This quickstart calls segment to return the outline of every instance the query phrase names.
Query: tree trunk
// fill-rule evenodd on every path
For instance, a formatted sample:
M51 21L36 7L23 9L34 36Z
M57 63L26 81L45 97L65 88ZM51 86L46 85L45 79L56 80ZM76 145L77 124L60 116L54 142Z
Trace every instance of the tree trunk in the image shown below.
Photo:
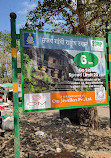
M88 126L93 128L94 129L98 129L99 125L98 113L97 112L97 107L90 107L88 108L72 109L70 109L60 110L60 118L62 119L66 117L70 119L73 122L77 124L84 124ZM77 12L79 20L79 26L75 29L77 30L73 30L72 34L74 34L78 32L79 33L84 33L82 34L87 35L87 30L86 32L87 28L86 30L85 19L84 9L83 7L82 0L78 0L77 3L78 3L77 6L78 6L77 8Z
M92 128L96 130L99 128L99 120L98 116L97 107L89 107L87 108L82 108L74 109L70 109L60 110L60 118L62 119L66 117L70 119L72 123L74 123L78 125L84 125Z
M85 22L85 18L84 7L82 3L82 0L78 0L77 3L78 3L77 6L77 13L79 21L79 24L77 28L75 28L77 29L73 31L75 32L72 32L72 34L77 33L81 33L85 35L87 34L87 31Z

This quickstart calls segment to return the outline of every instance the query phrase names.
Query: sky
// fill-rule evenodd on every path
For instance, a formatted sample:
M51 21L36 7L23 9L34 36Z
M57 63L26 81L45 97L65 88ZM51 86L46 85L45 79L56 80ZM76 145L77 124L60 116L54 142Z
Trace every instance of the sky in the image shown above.
M10 31L10 14L11 12L15 12L17 16L16 23L16 33L19 34L19 29L22 28L23 24L24 25L28 11L33 10L37 5L38 0L0 0L0 31L4 31L6 30Z

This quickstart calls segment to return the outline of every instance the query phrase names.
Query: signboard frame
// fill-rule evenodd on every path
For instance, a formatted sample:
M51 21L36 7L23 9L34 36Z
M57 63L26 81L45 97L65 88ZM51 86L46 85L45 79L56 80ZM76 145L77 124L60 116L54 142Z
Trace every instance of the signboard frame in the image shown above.
M21 29L20 32L20 44L21 60L21 74L22 90L22 102L23 112L29 112L40 111L49 110L53 110L60 109L58 110L67 109L81 108L90 107L97 106L108 105L109 101L108 92L108 81L107 66L106 55L107 57L106 46L106 39L104 38L95 37L85 36L76 35L68 34L53 33L49 32L38 31L34 30L35 31L31 30L27 30ZM107 96L106 94L107 98L107 103L92 104L88 105L84 105L70 106L61 107L47 108L41 109L25 110L24 107L24 81L23 66L24 68L23 59L23 39L24 41L23 36L23 32L34 33L34 34L38 33L52 35L57 35L67 37L65 36L69 37L73 37L71 38L75 37L84 39L85 38L95 40L102 40L104 42L104 46L105 60L105 68L106 76L105 74L106 78L106 88Z

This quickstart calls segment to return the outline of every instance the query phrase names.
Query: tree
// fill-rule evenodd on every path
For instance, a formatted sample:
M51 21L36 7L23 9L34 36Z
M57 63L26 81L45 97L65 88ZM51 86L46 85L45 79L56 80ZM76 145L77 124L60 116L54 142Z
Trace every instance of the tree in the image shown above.
M74 10L72 6L71 5L71 0L44 0L43 2L39 1L38 0L38 5L34 10L30 11L24 28L31 29L46 30L54 32L64 33L77 34L81 34L89 36L97 36L104 37L105 35L105 30L106 24L110 26L111 21L110 17L111 13L111 8L110 6L111 0L77 0L77 10ZM82 114L85 114L84 115L86 119L86 114L89 119L89 124L95 128L97 128L98 123L97 110L96 108L88 108L86 109L62 110L60 113L61 118L66 117L64 116L69 117L79 123L81 122L81 116L82 116L82 120L83 122L83 118Z
M1 30L0 35L0 50L5 53L7 53L5 52L11 53L11 36L9 32L7 31L2 32Z
M106 22L109 26L111 22L110 16L111 14L111 8L110 6L111 0L77 0L77 10L75 11L71 5L71 0L44 0L43 2L39 1L38 2L38 6L33 10L29 12L28 18L26 23L25 28L43 30L47 30L55 32L75 34L81 34L93 36L104 36L105 34L105 27Z
M11 51L11 36L10 32L6 31L2 32L1 30L0 35L0 83L8 82L12 82L12 66ZM21 50L20 49L19 43L21 42L17 41L17 51ZM20 56L19 57L20 59Z

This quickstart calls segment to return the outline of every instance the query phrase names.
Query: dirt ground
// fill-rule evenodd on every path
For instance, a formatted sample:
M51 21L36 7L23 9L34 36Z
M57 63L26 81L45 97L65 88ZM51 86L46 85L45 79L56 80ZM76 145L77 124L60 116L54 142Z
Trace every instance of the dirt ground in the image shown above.
M20 154L21 158L110 158L111 156L111 132L109 126L109 107L107 106L100 106L102 107L98 107L98 112L100 120L100 129L96 131L88 127L76 125L73 124L69 121L65 120L61 120L59 117L59 110L48 111L40 112L26 113L22 113L22 109L20 107L20 114L19 112L20 120L20 146L21 150ZM12 131L6 131L4 137L0 137L0 158L14 158L14 132ZM14 113L10 113L11 116Z

